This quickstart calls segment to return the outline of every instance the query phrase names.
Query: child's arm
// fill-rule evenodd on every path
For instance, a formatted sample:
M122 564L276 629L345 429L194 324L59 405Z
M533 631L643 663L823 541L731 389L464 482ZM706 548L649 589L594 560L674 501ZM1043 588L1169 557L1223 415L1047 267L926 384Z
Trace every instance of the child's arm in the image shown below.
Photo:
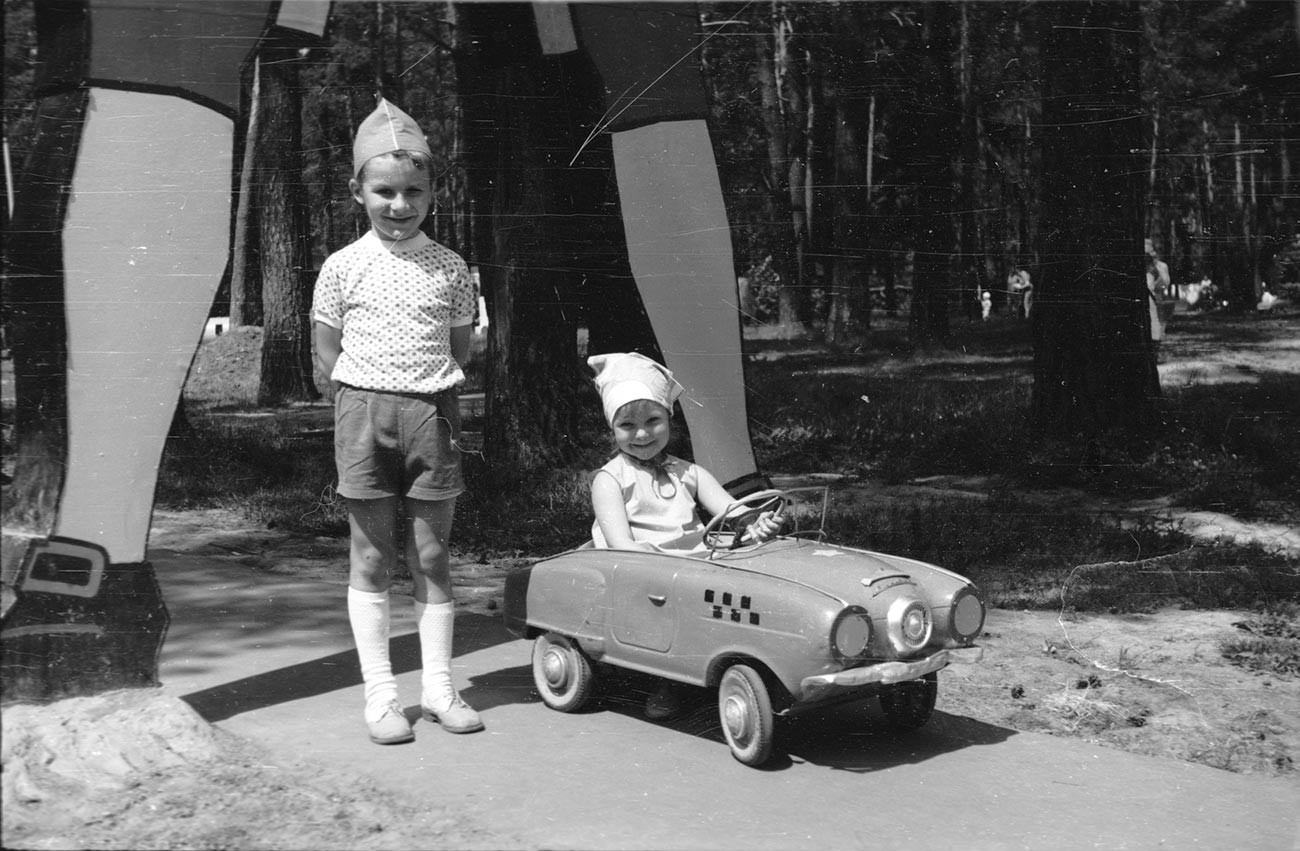
M471 322L464 325L452 326L450 330L450 348L452 356L456 363L464 369L468 358L473 326Z
M597 523L609 548L616 549L635 549L654 550L653 546L647 543L638 542L633 539L621 488L614 477L603 471L596 474L591 485L592 506Z
M316 366L330 382L331 396L338 392L338 384L332 380L332 374L338 358L341 353L341 344L342 330L316 320L313 324L314 353Z
M697 502L711 514L715 516L726 510L729 505L736 500L722 486L711 473L697 465ZM783 520L777 512L766 511L760 514L746 530L747 535L757 541L762 541L774 536L780 529Z

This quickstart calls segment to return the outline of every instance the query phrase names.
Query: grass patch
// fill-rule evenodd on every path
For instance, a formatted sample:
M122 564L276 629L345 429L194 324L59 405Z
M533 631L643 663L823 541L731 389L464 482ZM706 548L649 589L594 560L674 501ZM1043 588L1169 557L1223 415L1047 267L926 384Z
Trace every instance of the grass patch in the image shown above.
M1010 378L990 384L927 384L903 377L872 378L858 374L810 374L767 369L752 383L764 388L759 401L751 402L753 443L762 468L792 473L825 472L878 476L893 484L924 474L983 474L1005 469L1029 444L1028 425L1022 412L1028 409L1028 386L1020 380Z
M1118 516L1067 509L1047 509L1005 491L986 500L950 497L863 507L832 508L826 521L831 540L848 545L907 556L953 569L978 583L991 604L1004 608L1067 608L1081 611L1146 612L1169 606L1208 607L1252 607L1300 597L1300 562L1256 547L1196 544L1188 535L1166 524L1127 521Z
M1224 640L1219 645L1221 655L1233 664L1252 670L1277 675L1300 677L1300 607L1292 604L1269 608L1235 625L1244 633Z
M178 510L217 507L236 509L257 524L309 535L342 536L348 533L346 514L334 492L335 476L332 441L317 439L305 439L269 418L235 426L215 424L195 417L195 436L169 439L161 467L155 501L160 508Z
M588 471L582 470L558 469L537 469L513 476L508 484L502 482L500 474L488 470L482 458L468 458L464 468L467 490L458 500L453 545L458 550L475 553L478 559L485 561L500 557L544 557L577 546L590 536L592 516Z
M1035 434L1027 418L1032 392L1028 346L1009 346L1006 332L995 338L985 329L957 335L949 348L919 354L904 346L864 353L834 353L805 345L778 359L755 351L746 367L753 442L760 469L793 473L824 472L876 477L890 484L935 474L996 474L1030 487L1078 487L1100 495L1132 499L1171 494L1181 506L1253 516L1276 502L1300 502L1300 445L1295 424L1300 421L1300 375L1285 371L1258 373L1252 382L1167 387L1160 404L1161 423L1148 434L1082 439L1049 439Z
M1268 510L1272 502L1300 498L1300 444L1291 433L1300 417L1300 377L1264 373L1256 383L1174 389L1162 400L1164 424L1146 437L1077 442L1037 439L1026 420L1030 399L1028 343L1020 327L990 325L961 331L947 348L917 351L900 334L881 334L870 351L838 352L800 341L748 342L751 432L760 470L785 473L838 473L899 483L930 475L984 475L999 483L987 499L956 497L880 505L832 507L827 525L832 541L904 555L955 569L980 583L995 606L1144 612L1165 605L1261 607L1296 597L1297 561L1254 548L1198 545L1171 525L1067 507L1046 508L1018 495L1020 488L1074 487L1088 494L1121 497L1173 496L1179 504L1241 514ZM158 504L165 508L231 507L265 526L310 535L346 536L346 515L334 485L332 446L325 434L305 439L300 428L255 410L259 330L240 329L203 345L186 388L195 436L169 441L159 482ZM464 465L468 491L458 501L453 547L480 559L539 557L567 549L588 537L591 519L587 476L607 458L612 445L595 406L573 439L582 454L568 469L497 470L471 454ZM483 340L477 337L469 371L480 376ZM690 455L684 439L673 450Z

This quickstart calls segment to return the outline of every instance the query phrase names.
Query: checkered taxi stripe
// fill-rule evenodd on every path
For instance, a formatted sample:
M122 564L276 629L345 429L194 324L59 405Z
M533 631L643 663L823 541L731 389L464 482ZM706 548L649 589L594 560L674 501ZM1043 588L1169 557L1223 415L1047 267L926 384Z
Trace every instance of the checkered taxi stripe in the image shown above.
M737 606L735 596L730 592L723 592L720 596L714 589L706 589L704 593L704 601L712 606L712 618L717 619L728 619L733 622L740 623L746 621L751 625L760 625L760 613L751 610L751 597L740 595Z

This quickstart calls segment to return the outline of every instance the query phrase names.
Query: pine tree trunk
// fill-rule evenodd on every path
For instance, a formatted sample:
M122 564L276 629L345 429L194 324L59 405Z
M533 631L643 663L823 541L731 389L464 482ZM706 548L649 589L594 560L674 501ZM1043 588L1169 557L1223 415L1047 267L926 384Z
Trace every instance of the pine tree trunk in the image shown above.
M899 148L910 152L903 172L905 183L913 195L914 213L911 243L914 250L910 329L913 339L921 343L944 339L949 331L949 291L960 288L953 265L959 250L955 216L958 202L954 188L953 153L960 145L960 119L951 64L955 19L953 7L943 4L924 4L921 9L924 30L919 44L914 47L915 75L918 108L909 118L907 142Z
M784 224L793 220L789 180L790 146L778 79L778 70L786 60L782 53L784 46L780 13L775 11L764 20L773 39L759 38L754 39L755 63L767 144L767 162L764 171L768 187L765 197L768 249L773 267L780 279L778 294L778 323L787 336L799 336L803 333L801 291L799 286L795 239L792 228Z
M256 205L258 129L261 67L260 57L255 57L251 73L251 90L248 103L248 118L244 141L238 200L234 226L230 291L230 326L234 328L250 325L260 325L262 321L261 284L261 266L259 252L258 221Z
M862 53L864 40L859 8L841 6L834 17L838 37L832 40L833 49L841 61L837 67L827 69L825 85L827 106L833 108L831 216L831 296L824 337L831 344L841 343L866 331L870 317L870 261L879 256L880 237L867 227L872 200L872 192L876 96L873 92L863 90L858 80L868 64Z
M273 405L291 401L309 401L320 397L314 382L309 314L310 296L307 278L307 218L302 173L301 95L298 86L298 71L290 53L264 65L264 111L259 142L259 156L265 166L259 191L259 241L262 247L264 320L258 400L260 405Z
M1043 133L1043 272L1035 277L1033 417L1038 427L1049 433L1094 435L1119 429L1134 431L1152 426L1160 390L1150 332L1148 298L1143 265L1143 176L1138 85L1138 24L1135 6L1118 3L1058 4L1046 11Z
M983 290L978 260L982 253L978 240L980 211L984 205L977 196L977 174L981 164L977 116L978 107L974 82L970 10L967 1L958 4L958 44L956 78L958 104L960 108L960 142L954 186L959 214L954 220L957 257L954 266L960 287L959 294L965 316L970 320L979 315L981 294Z
M575 151L586 128L570 128L562 122L568 111L564 102L560 59L539 56L527 40L536 36L529 7L512 4L469 4L460 9L468 46L461 58L460 73L468 94L464 100L470 190L477 210L476 253L483 258L483 285L490 311L490 333L485 368L484 450L491 478L503 484L525 472L565 462L573 455L578 403L572 388L584 386L576 355L576 311L566 308L573 283L555 261L556 246L572 239L560 230L570 208L564 185L565 170L548 159L556 150Z

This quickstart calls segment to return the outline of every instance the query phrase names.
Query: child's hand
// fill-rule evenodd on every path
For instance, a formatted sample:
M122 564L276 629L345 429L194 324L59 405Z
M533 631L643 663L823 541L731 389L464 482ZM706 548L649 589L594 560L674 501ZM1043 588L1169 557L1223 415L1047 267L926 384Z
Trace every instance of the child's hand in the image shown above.
M773 537L779 532L784 518L779 512L767 511L760 514L754 522L747 527L743 540L761 542Z

